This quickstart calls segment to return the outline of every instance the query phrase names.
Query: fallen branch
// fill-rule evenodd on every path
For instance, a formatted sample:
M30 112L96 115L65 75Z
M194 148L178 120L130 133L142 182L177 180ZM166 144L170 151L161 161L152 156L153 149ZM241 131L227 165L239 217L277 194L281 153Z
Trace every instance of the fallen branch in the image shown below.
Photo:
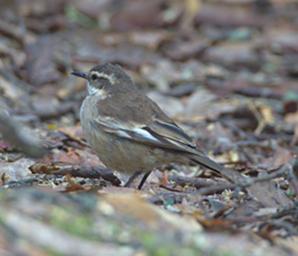
M286 175L286 177L288 177L290 172L293 167L290 163L288 163L282 166L274 172L260 177L255 178L251 178L247 177L245 181L238 182L233 184L228 184L216 185L209 187L200 189L193 193L198 193L204 195L212 194L214 193L221 192L227 189L238 189L236 188L243 189L249 187L254 184L258 182L262 182L274 179L275 178L280 177Z
M18 188L31 187L39 181L38 179L34 177L29 177L31 178L26 178L21 180L13 181L9 181L3 184L1 188L6 189L10 188L10 189L14 188L12 189Z
M33 165L28 169L30 169L32 173L46 174L57 175L65 176L66 175L70 175L73 177L77 177L97 179L101 178L112 183L113 185L118 186L122 183L121 182L118 178L119 177L115 176L111 170L106 168L82 165L71 165L53 164L49 165L41 163L38 163Z

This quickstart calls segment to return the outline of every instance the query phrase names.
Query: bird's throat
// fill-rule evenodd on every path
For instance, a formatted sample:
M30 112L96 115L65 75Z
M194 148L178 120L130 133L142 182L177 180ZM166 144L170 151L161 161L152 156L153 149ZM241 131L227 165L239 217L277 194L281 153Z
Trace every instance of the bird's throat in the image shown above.
M92 87L88 81L87 85L88 95L96 96L100 99L104 99L108 97L108 92L104 89L99 89L93 86Z

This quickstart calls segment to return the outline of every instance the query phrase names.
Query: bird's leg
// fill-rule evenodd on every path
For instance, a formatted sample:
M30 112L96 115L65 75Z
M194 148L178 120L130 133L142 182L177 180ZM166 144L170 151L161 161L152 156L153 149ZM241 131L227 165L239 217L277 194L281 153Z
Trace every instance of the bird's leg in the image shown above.
M142 187L151 173L151 171L147 171L149 172L146 172L142 178L142 179L139 185L138 184L138 188L140 191Z
M137 171L139 172L136 172L132 175L130 176L128 180L125 184L124 187L129 187L134 180L141 174L143 173L141 171ZM146 172L143 176L137 188L140 190L141 190L144 184L151 173L151 171L147 172Z
M124 185L124 187L129 187L131 184L135 179L136 178L143 172L140 171L135 172L133 175L132 174Z

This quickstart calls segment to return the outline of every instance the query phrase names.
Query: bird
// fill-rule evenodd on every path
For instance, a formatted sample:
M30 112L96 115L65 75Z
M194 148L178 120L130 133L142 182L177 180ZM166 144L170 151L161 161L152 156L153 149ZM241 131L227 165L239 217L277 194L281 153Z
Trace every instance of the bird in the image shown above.
M120 65L108 63L104 63L94 67L87 72L75 70L70 74L87 80L87 95L82 103L80 111L80 120L84 136L99 158L107 168L131 175L124 186L129 186L135 178L141 174L145 174L144 175L137 189L141 189L152 170L170 164L181 164L185 165L198 164L211 170L225 177L225 172L222 166L209 158L204 152L196 147L192 140L159 106L137 87L130 77Z

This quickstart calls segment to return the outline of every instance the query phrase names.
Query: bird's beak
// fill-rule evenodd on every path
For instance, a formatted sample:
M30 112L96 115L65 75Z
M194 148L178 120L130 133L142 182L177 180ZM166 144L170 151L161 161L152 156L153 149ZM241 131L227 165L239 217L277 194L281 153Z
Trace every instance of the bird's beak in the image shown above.
M71 72L71 74L76 76L79 77L86 79L88 79L88 77L86 73L79 71L75 71Z

